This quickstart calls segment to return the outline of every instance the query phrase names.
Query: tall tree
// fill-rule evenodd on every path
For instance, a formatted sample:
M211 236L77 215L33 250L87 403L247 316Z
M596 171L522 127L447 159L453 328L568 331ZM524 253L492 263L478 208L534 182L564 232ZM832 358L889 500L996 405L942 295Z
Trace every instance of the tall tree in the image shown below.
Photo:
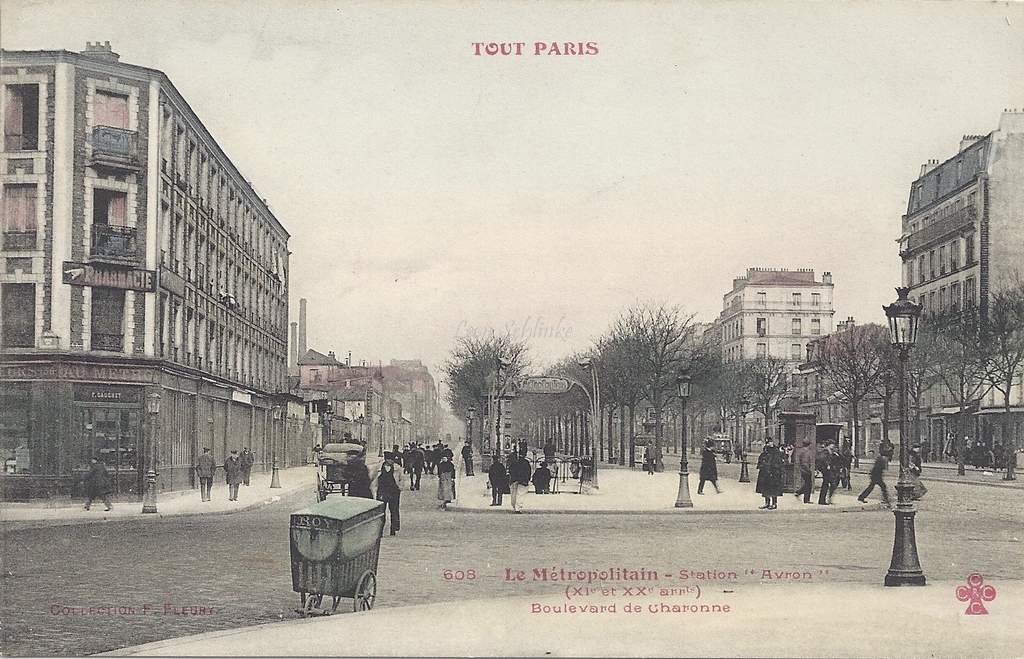
M982 346L986 381L1002 395L1004 411L1001 424L1001 435L1004 448L1015 447L1011 423L1011 396L1012 388L1024 369L1024 283L1018 279L1013 285L991 294L984 324Z
M851 423L850 433L853 440L855 466L859 466L859 458L863 451L859 430L860 405L864 399L874 388L888 361L893 358L891 348L886 351L879 348L883 343L879 337L884 337L884 345L888 346L887 330L878 324L866 324L834 333L822 339L815 350L814 359L834 391L844 399L849 406Z
M765 355L741 362L744 373L743 379L747 384L750 407L763 415L765 424L770 424L774 416L786 398L792 396L792 367L790 362L775 356Z

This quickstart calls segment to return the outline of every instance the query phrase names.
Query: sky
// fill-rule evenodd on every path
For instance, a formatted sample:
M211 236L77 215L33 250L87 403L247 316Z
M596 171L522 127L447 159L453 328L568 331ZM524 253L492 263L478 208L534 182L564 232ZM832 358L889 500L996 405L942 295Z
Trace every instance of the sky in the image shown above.
M961 135L995 130L1003 108L1024 107L1024 4L879 2L372 2L291 1L141 2L0 0L0 42L5 49L83 49L86 41L109 40L123 61L164 71L291 234L290 317L297 320L299 297L309 300L309 346L370 362L420 358L437 373L459 335L497 329L529 340L534 363L544 365L591 344L623 309L638 302L666 302L709 321L716 317L734 278L750 267L809 268L834 274L836 317L878 322L899 281L898 226L921 162L954 156ZM594 42L598 53L588 55L534 54L535 43ZM473 43L523 42L522 55L475 55Z

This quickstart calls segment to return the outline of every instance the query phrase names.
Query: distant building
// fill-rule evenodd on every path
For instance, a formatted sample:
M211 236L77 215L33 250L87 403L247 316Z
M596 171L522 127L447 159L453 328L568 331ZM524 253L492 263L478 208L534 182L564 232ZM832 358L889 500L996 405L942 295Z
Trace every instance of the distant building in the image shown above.
M0 116L4 140L0 154L0 351L0 449L10 472L3 485L7 498L71 492L90 457L97 457L111 473L117 493L139 493L146 469L156 467L161 490L192 486L195 462L203 447L210 447L220 464L229 450L251 445L258 463L269 463L274 397L286 388L289 233L219 145L175 85L160 71L121 62L108 43L89 43L84 51L1 51ZM157 440L145 433L146 398L161 394ZM152 461L148 442L154 442L158 452Z
M787 270L783 269L749 268L744 276L734 279L732 289L723 296L723 310L716 322L721 338L723 360L729 362L769 355L791 361L794 365L804 360L808 341L831 332L833 328L833 285L831 273L825 272L818 281L812 269Z

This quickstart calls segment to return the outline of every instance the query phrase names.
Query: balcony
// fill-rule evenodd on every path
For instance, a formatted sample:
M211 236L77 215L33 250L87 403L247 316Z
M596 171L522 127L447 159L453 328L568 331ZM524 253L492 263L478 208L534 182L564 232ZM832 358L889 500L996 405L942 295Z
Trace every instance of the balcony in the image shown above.
M3 249L8 250L32 250L36 249L37 239L37 235L36 231L4 231L3 236Z
M92 350L97 350L115 352L123 352L124 346L124 338L123 334L94 333L91 334L91 344Z
M901 251L904 256L925 247L963 229L973 226L977 218L976 208L972 206L967 206L946 217L936 220L929 225L909 235L904 241Z
M92 136L92 155L89 162L89 166L120 171L140 171L138 153L138 137L136 132L123 129L105 126L94 126Z
M117 225L93 224L92 230L91 246L89 260L119 264L127 264L134 265L139 263L142 255L137 239L137 228Z

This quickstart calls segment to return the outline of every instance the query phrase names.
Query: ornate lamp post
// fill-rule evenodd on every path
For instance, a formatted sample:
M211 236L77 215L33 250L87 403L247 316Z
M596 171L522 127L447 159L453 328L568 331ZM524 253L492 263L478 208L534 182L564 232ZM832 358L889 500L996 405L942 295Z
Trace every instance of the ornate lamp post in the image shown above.
M598 488L598 468L597 451L599 430L598 425L601 421L600 393L597 369L594 363L589 359L584 359L579 362L580 367L591 373L593 396L588 394L591 410L591 438L590 445L592 478L591 483L592 488Z
M677 392L681 402L681 434L679 476L679 481L677 497L675 504L675 508L689 508L693 506L689 490L688 477L687 443L686 426L686 405L691 393L691 378L685 373L676 378Z
M277 426L282 417L282 408L276 405L273 409L273 418L274 422L272 426L271 437L272 469L272 475L270 488L274 489L278 489L282 487L280 483L278 465L276 457L277 436L278 430Z
M382 416L379 423L380 427L379 442L379 446L378 457L384 457L385 427L385 420Z
M898 371L900 458L899 480L896 486L897 494L897 504L894 510L895 530L891 564L884 580L884 586L925 585L926 579L919 561L916 543L915 526L916 507L912 498L914 484L910 476L909 463L909 439L907 416L907 388L906 375L909 353L916 341L922 307L906 298L910 288L897 287L898 299L893 304L883 307L889 322L890 340L897 352L900 364Z
M475 418L476 412L476 407L470 406L467 411L466 421L467 425L467 439L470 443L472 447L472 442L473 422ZM482 446L481 449L482 452Z
M157 443L157 419L160 409L160 394L155 391L146 396L146 409L149 420L149 467L146 479L146 490L143 501L142 514L157 513L156 469L158 448Z

